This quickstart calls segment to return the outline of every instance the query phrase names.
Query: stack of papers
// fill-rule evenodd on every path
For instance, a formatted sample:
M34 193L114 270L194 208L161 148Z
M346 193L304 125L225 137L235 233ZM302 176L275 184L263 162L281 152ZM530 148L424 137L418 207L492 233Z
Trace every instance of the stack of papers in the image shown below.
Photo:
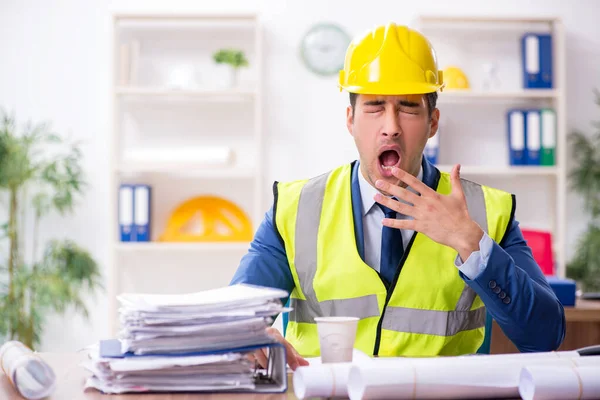
M156 356L126 358L120 359L102 357L96 352L92 352L90 360L84 363L84 367L93 374L86 382L86 388L94 388L105 393L150 392L206 391L235 390L251 390L255 388L253 375L254 365L241 353L234 353L218 355L207 355L180 357Z
M246 285L236 285L223 288L190 294L178 295L124 294L119 296L121 329L118 341L105 341L91 351L89 361L83 366L93 374L87 381L86 387L92 387L106 393L161 391L190 391L255 390L256 372L254 363L249 361L248 354L262 347L271 347L275 341L265 331L276 315L287 310L283 308L281 299L289 296L287 292L275 289ZM282 366L285 372L285 359Z

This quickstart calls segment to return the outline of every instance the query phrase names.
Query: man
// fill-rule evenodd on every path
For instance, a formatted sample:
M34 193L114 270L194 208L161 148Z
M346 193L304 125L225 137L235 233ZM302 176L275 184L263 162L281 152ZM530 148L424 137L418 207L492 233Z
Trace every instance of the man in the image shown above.
M423 150L428 139L437 133L440 111L436 108L437 92L443 89L443 73L438 70L435 52L425 37L410 28L391 24L377 27L352 42L347 52L344 68L340 73L340 87L350 92L350 104L347 109L347 127L357 146L360 160L311 179L274 184L274 204L257 231L248 253L243 259L231 283L248 283L280 288L291 292L291 311L285 339L274 333L288 348L288 360L292 369L307 362L301 357L319 355L319 345L314 316L354 316L360 318L355 346L368 354L400 356L431 356L475 353L484 341L486 312L495 320L521 352L550 351L559 348L565 333L564 311L535 261L514 217L515 199L511 194L461 179L459 164L449 173L442 173L424 159Z

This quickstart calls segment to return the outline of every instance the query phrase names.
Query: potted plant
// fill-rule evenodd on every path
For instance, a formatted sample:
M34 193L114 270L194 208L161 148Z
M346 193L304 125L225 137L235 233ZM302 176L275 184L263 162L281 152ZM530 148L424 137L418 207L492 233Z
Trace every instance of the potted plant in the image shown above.
M230 76L229 86L236 86L238 83L239 68L245 67L249 65L248 61L243 51L235 49L221 49L213 54L213 59L217 64L222 65L228 66L230 73L229 78Z
M583 197L585 209L591 215L586 231L579 237L574 258L567 266L567 275L578 282L583 292L600 292L600 121L591 123L597 130L590 138L580 132L573 132L569 138L572 144L572 153L576 166L570 173L571 187ZM594 90L597 105L600 106L600 91Z
M48 124L28 124L21 128L17 124L15 118L0 109L0 203L4 212L0 214L0 336L4 340L18 340L33 349L39 343L45 320L52 312L62 313L70 306L87 316L87 310L82 295L85 290L94 290L102 287L99 267L89 253L70 239L51 239L40 248L39 233L43 218L54 212L64 216L73 210L77 198L82 195L86 186L80 163L82 155L77 144L69 144L51 131ZM2 221L7 216L7 222Z

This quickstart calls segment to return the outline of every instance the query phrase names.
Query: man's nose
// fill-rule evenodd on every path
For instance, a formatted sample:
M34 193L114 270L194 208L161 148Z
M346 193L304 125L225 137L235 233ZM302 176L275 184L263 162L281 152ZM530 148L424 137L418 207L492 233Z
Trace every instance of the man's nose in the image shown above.
M394 138L400 135L401 131L400 125L397 116L393 113L387 113L384 127L383 131L383 135Z

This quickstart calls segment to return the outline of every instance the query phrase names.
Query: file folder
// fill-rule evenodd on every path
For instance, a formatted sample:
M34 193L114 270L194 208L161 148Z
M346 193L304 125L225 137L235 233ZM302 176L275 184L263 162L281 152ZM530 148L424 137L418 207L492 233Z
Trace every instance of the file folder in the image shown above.
M527 151L527 165L540 165L541 130L540 123L540 110L527 110L526 113L525 132Z
M551 34L527 33L522 36L521 43L523 78L523 87L527 89L532 88L538 89L543 88L553 88L553 65L552 38Z
M133 199L134 193L134 189L132 185L122 184L119 190L119 199L118 203L119 211L118 215L119 217L119 221L120 241L125 242L135 241L135 236L133 224L134 214L133 206L134 207Z
M553 109L546 108L541 110L541 145L540 164L546 166L551 166L555 165L556 134L556 115Z
M255 370L254 377L255 389L198 390L195 392L214 392L225 393L229 392L266 393L284 393L288 390L287 373L287 365L286 350L284 346L276 341L240 348L222 349L215 351L189 353L183 354L158 356L163 358L181 357L185 357L231 353L240 353L249 354L257 350L267 348L268 352L267 366L265 369L257 368ZM99 356L103 358L125 359L130 358L143 358L156 357L156 355L135 355L131 353L122 353L120 340L115 339L99 341Z
M525 118L523 110L510 110L507 114L507 119L509 154L509 165L525 165L527 161L526 134Z
M134 217L135 237L135 241L142 242L146 242L150 241L151 231L150 230L151 193L151 188L147 185L135 185L134 192Z

